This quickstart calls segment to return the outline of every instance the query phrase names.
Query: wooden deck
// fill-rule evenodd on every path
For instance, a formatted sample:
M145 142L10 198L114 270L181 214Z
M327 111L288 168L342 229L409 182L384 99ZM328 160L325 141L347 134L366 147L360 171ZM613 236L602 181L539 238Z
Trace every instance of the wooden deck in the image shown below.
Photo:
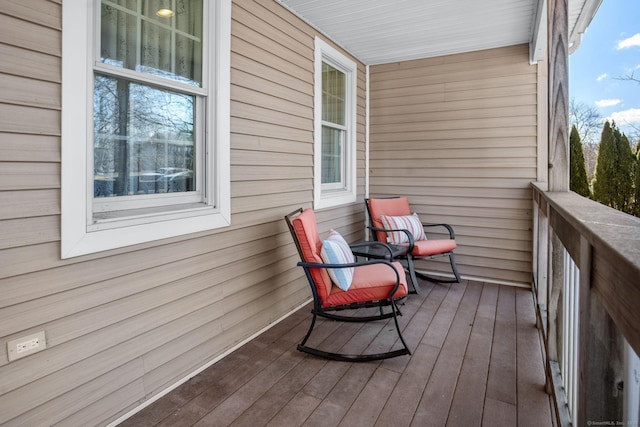
M549 396L544 391L543 359L530 290L465 281L461 284L439 285L422 282L423 293L411 296L401 308L403 315L400 319L404 336L413 354L379 362L355 363L329 361L304 354L296 350L296 345L305 334L311 315L303 308L120 425L129 426L377 426L553 426ZM346 324L324 320L317 326L310 344L353 352L393 345L396 337L392 325L382 321L363 324Z

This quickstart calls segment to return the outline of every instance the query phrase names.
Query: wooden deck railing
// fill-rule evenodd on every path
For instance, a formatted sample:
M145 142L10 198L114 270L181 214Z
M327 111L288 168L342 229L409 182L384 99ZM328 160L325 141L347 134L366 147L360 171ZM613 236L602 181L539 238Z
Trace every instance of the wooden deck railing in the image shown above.
M544 184L533 183L534 215L533 256L534 288L539 316L539 325L543 332L547 356L548 392L554 394L559 425L638 425L638 409L640 405L640 365L637 354L640 354L640 219L617 211L571 192L546 192Z

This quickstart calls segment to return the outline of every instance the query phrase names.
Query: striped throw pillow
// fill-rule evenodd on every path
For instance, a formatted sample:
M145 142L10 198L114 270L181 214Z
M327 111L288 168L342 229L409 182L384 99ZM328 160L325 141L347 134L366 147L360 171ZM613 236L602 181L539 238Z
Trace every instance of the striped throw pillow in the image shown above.
M354 262L354 256L348 244L340 234L332 229L327 239L322 241L321 257L326 264L346 264ZM333 269L328 268L327 271L333 282L342 290L347 291L351 285L354 273L354 267Z
M381 220L385 229L390 229L399 230L406 229L412 234L414 241L427 240L427 238L420 220L416 213L406 216L388 216L382 215ZM401 231L389 231L387 234L388 243L393 244L400 244L409 242L407 235Z

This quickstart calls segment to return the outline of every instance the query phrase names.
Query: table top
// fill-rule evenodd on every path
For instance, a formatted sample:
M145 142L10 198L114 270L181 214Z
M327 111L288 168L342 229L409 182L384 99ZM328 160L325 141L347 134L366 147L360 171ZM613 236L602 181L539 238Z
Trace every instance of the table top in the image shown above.
M354 246L365 242L356 242L350 247L354 255L368 258L379 259L389 259L389 251L385 248L383 244L374 244L378 242L366 242L369 245L358 246ZM402 255L406 252L406 247L401 245L395 245L389 244L392 253L391 255L392 259Z

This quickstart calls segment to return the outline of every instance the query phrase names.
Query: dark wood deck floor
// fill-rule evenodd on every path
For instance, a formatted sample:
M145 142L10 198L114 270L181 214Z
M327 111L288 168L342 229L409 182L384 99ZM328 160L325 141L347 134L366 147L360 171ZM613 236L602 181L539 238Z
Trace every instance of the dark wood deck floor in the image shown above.
M379 362L355 363L329 361L304 354L296 350L296 345L304 335L311 317L307 308L300 310L120 425L129 426L377 426L553 426L549 396L544 391L544 376L541 345L536 327L531 292L524 289L465 281L460 284L438 286L423 281L422 294L410 296L402 310L401 324L404 336L413 354ZM311 343L354 352L393 344L396 337L393 325L382 321L359 324L345 324L326 320L317 325Z

